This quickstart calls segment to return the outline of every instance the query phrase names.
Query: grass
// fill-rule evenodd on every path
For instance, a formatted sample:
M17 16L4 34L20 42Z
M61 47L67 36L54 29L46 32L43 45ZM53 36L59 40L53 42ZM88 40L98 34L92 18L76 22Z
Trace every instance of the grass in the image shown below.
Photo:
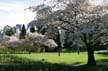
M80 53L79 55L76 53L61 53L61 57L60 55L59 57L57 53L41 53L25 54L10 54L6 56L5 54L2 55L1 53L0 57L5 57L3 58L7 57L6 59L9 59L7 62L10 60L10 62L12 63L8 64L1 64L0 67L0 71L107 71L108 69L108 55L106 54L96 54L95 52L95 58L98 65L96 66L87 66L85 65L87 61L87 53L85 52ZM3 60L1 58L0 61L1 59L3 62L4 58ZM12 58L13 61L11 61Z
M86 53L82 53L79 55L76 53L61 53L61 56L58 56L58 53L35 53L31 54L23 54L19 55L21 54L16 54L16 56L23 58L30 59L34 61L43 61L52 63L56 63L61 64L59 63L66 64L72 64L76 62L81 62L79 63L85 64L87 60L87 56Z
M5 65L9 64L7 65L12 64L25 64L33 61L30 61L32 60L22 58L15 56L7 54L0 54L0 65Z
M61 53L61 56L58 56L58 53L40 53L26 54L16 54L16 56L23 58L29 59L35 61L43 61L51 63L56 63L61 64L59 63L64 64L86 64L87 62L87 53L85 52L80 53L79 55L76 53ZM108 59L108 55L96 54L95 55L96 62L97 61L104 59Z

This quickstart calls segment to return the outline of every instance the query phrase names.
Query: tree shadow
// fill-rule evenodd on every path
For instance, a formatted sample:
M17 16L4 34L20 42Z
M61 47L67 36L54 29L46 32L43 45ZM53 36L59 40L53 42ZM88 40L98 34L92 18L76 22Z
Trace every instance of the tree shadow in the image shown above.
M79 71L77 67L70 66L62 64L54 64L46 62L31 62L33 63L21 64L14 64L4 65L0 65L0 71Z
M103 59L99 60L96 60L98 66L99 65L108 65L108 59Z
M107 71L108 70L108 66L101 66L103 65L99 66L93 66L81 65L77 66L71 65L60 64L56 64L45 62L37 61L39 62L33 62L25 64L14 64L4 65L0 65L0 71Z
M94 66L82 65L81 62L76 62L69 65L67 65L63 63L59 64L55 63L50 63L45 61L47 60L43 59L39 61L30 61L32 60L17 58L16 60L16 57L11 57L11 59L13 59L12 63L8 64L0 64L0 71L107 71L108 69L108 65L103 65L101 64L97 66ZM99 62L99 61L102 62L108 62L108 60L103 59L96 62L100 63Z

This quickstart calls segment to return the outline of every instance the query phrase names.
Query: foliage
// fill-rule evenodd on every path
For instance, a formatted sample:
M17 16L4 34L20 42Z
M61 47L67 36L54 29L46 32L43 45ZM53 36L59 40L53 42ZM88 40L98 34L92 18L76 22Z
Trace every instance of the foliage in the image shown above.
M32 33L36 32L35 28L33 27L31 27L30 30L31 34Z
M88 0L48 0L44 1L46 2L48 6L42 5L43 6L39 5L37 6L32 8L34 12L35 12L39 15L43 16L41 15L47 12L45 12L43 11L47 8L46 7L50 9L51 10L52 10L49 14L48 10L46 15L44 19L43 18L41 19L45 20L48 22L47 25L53 25L53 27L55 27L59 26L67 31L71 33L71 37L72 38L68 39L74 41L74 44L84 46L86 46L88 53L88 63L86 64L92 65L96 65L94 57L94 47L104 45L108 44L107 43L107 39L103 40L103 38L107 38L107 34L108 30L107 25L108 27L106 18L108 17L107 7L101 6L97 6L91 7ZM39 14L36 12L41 11L40 14ZM53 10L56 8L56 11ZM44 6L45 8L42 7ZM51 31L52 33L52 30Z
M31 33L27 35L26 40L32 44L32 46L38 45L39 46L48 46L49 48L52 47L56 47L57 45L54 40L50 39L49 39L44 35L37 33Z
M25 39L26 31L25 25L23 24L20 35L19 39L20 38L21 39Z
M15 35L14 34L14 30L13 32L12 28L11 28L4 33L9 36Z

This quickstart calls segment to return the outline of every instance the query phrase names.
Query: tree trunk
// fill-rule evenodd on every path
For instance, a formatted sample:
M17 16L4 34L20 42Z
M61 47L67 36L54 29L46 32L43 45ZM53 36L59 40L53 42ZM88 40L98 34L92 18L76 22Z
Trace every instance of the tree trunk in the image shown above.
M96 66L96 64L94 56L94 48L92 46L88 45L87 46L88 58L87 66L88 65Z
M61 54L61 47L59 47L58 50L58 56L62 55Z

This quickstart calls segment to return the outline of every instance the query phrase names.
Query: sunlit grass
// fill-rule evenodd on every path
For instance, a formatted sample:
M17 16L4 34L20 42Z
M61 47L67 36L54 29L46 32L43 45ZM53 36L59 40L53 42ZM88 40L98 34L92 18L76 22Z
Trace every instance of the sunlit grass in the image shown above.
M61 56L58 56L58 53L39 53L25 54L16 54L16 56L23 58L30 59L34 61L43 61L52 63L56 63L60 64L58 63L69 64L75 64L73 63L86 64L87 62L87 52L81 52L80 54L74 53L61 53ZM108 55L104 56L105 55L95 54L95 59L98 60L104 59L108 59Z
M95 66L88 66L84 65L87 63L87 52L81 52L78 56L78 53L61 53L61 56L58 56L58 53L40 53L24 54L0 54L0 59L2 63L0 65L0 71L21 71L19 70L28 71L107 71L108 69L108 64L104 65L100 65L102 64ZM108 62L108 54L96 54L95 52L95 58L97 63L102 62L104 64Z

